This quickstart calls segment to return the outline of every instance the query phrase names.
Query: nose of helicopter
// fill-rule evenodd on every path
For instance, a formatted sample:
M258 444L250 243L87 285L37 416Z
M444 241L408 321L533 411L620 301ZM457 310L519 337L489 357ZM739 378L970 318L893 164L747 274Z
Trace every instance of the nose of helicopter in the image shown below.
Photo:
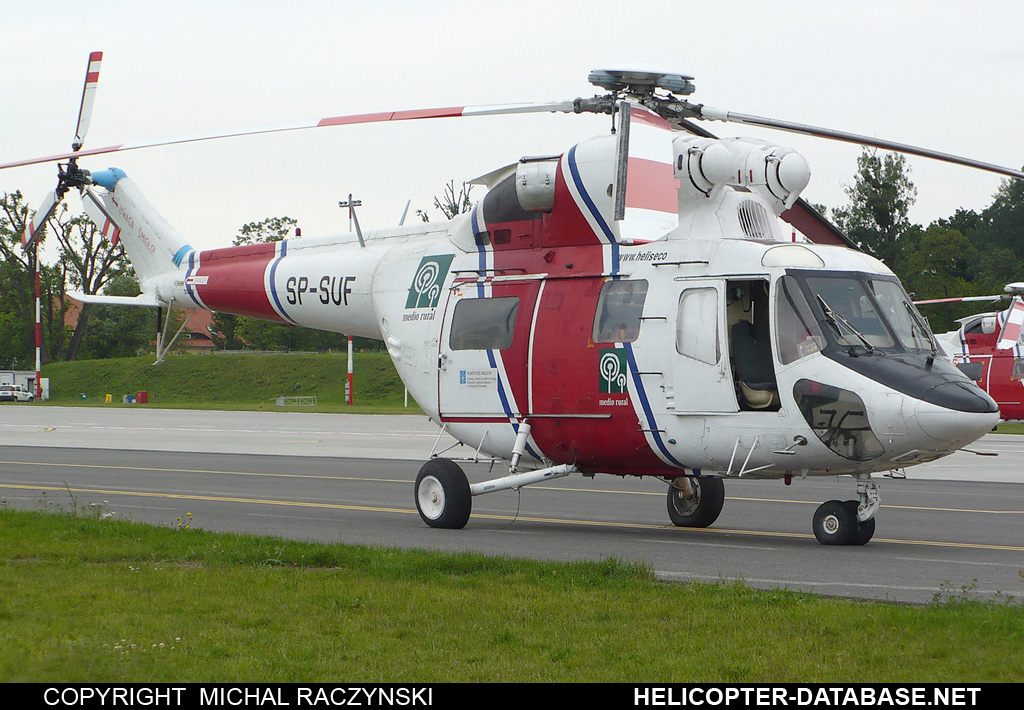
M916 418L921 428L927 436L952 448L958 448L974 441L992 429L999 421L999 408L989 395L980 389L965 383L955 382L945 382L932 389L927 398L916 400Z

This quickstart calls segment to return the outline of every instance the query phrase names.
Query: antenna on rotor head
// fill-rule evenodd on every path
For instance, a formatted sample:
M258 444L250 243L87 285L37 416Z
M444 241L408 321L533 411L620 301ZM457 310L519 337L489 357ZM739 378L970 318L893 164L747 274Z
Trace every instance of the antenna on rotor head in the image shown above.
M653 95L656 89L661 89L673 94L686 96L692 94L697 89L693 83L694 77L680 74L647 71L629 70L594 70L588 76L588 80L593 84L612 92L620 92L634 97L641 98Z

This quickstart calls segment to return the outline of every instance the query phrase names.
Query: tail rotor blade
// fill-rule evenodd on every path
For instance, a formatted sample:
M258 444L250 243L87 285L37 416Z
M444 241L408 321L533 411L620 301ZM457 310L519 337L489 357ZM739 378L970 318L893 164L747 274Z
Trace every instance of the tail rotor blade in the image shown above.
M85 187L82 192L83 204L86 214L101 233L110 240L111 244L116 246L120 239L120 229L116 221L107 209L102 200L91 188Z
M76 151L80 150L89 127L96 89L98 84L101 61L103 56L102 52L92 52L89 57L89 61L86 74L72 149Z
M22 245L25 250L29 249L37 235L56 208L59 202L56 191L51 191L44 199L31 219L26 224L25 230L22 235Z

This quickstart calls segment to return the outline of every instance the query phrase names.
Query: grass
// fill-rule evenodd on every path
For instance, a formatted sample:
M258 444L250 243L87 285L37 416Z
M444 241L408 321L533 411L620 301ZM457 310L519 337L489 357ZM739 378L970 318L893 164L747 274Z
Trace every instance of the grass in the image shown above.
M1002 423L997 426L996 433L1007 434L1024 434L1024 423L1014 422Z
M51 363L44 366L42 374L50 379L50 403L63 405L116 406L144 406L123 404L123 395L147 391L152 406L180 408L250 410L275 408L277 396L316 396L317 404L312 407L287 407L298 411L364 413L422 413L411 398L407 409L404 405L404 387L388 355L381 352L355 354L355 406L346 406L347 354L270 354L170 355L158 366L151 355L128 358ZM112 394L112 405L105 405L105 394Z
M715 682L1017 682L1024 663L1024 611L1018 603L987 604L971 599L970 589L950 591L931 605L913 606L826 598L782 590L757 591L740 584L669 584L656 581L646 567L612 560L563 564L459 554L308 543L241 535L215 534L178 523L164 527L106 519L98 509L66 515L0 509L0 682L337 682Z

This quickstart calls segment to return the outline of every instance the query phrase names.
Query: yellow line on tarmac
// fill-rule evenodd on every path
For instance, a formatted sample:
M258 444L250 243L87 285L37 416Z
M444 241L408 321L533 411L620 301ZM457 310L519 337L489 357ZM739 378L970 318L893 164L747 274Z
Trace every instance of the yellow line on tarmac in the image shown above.
M96 469L116 471L135 471L165 473L187 473L232 475L237 476L270 477L305 479L344 480L412 484L414 479L391 479L363 477L352 477L310 474L296 474L265 472L257 472L172 468L133 466L117 466L105 464L64 463L48 462L7 461L0 461L0 465L15 465L60 468L77 468Z
M290 478L299 479L351 481L361 481L408 484L414 483L412 479L400 479L326 475L193 469L72 463L20 461L0 461L0 465L16 465L61 468L79 468L167 473L183 473L216 474L240 476ZM896 505L883 504L880 508L887 509L912 510L937 512L986 514L995 515L1024 515L1024 510L998 510ZM535 489L556 492L649 496L664 496L665 492L635 491L627 491L597 488L575 488L546 485L541 485ZM784 499L726 496L731 501L804 505L818 506L821 502Z
M1001 515L1024 515L1024 510L991 510L919 506L897 505L887 505L883 504L880 508L889 509L912 510L943 512L970 513L977 513ZM665 497L665 492L635 491L623 491L608 489L559 487L545 485L538 488L554 491L578 493L594 493L653 496ZM747 502L810 505L818 506L821 502L786 499L762 498L734 496L727 494L726 499L730 501L743 501Z
M0 484L0 489L9 489L39 491L69 491L73 493L88 493L183 500L241 503L339 510L417 514L416 510L375 506L362 506L332 503L212 496L99 489L75 488L52 486L33 486L13 484ZM474 514L477 519L505 520L509 521L518 520L531 522L606 528L643 530L659 530L677 534L737 535L763 537L779 537L805 539L814 537L808 534L766 531L758 531L716 528L680 528L669 525L534 517L514 515ZM883 543L998 551L1024 552L1024 546L996 545L972 543L873 538L872 543Z

